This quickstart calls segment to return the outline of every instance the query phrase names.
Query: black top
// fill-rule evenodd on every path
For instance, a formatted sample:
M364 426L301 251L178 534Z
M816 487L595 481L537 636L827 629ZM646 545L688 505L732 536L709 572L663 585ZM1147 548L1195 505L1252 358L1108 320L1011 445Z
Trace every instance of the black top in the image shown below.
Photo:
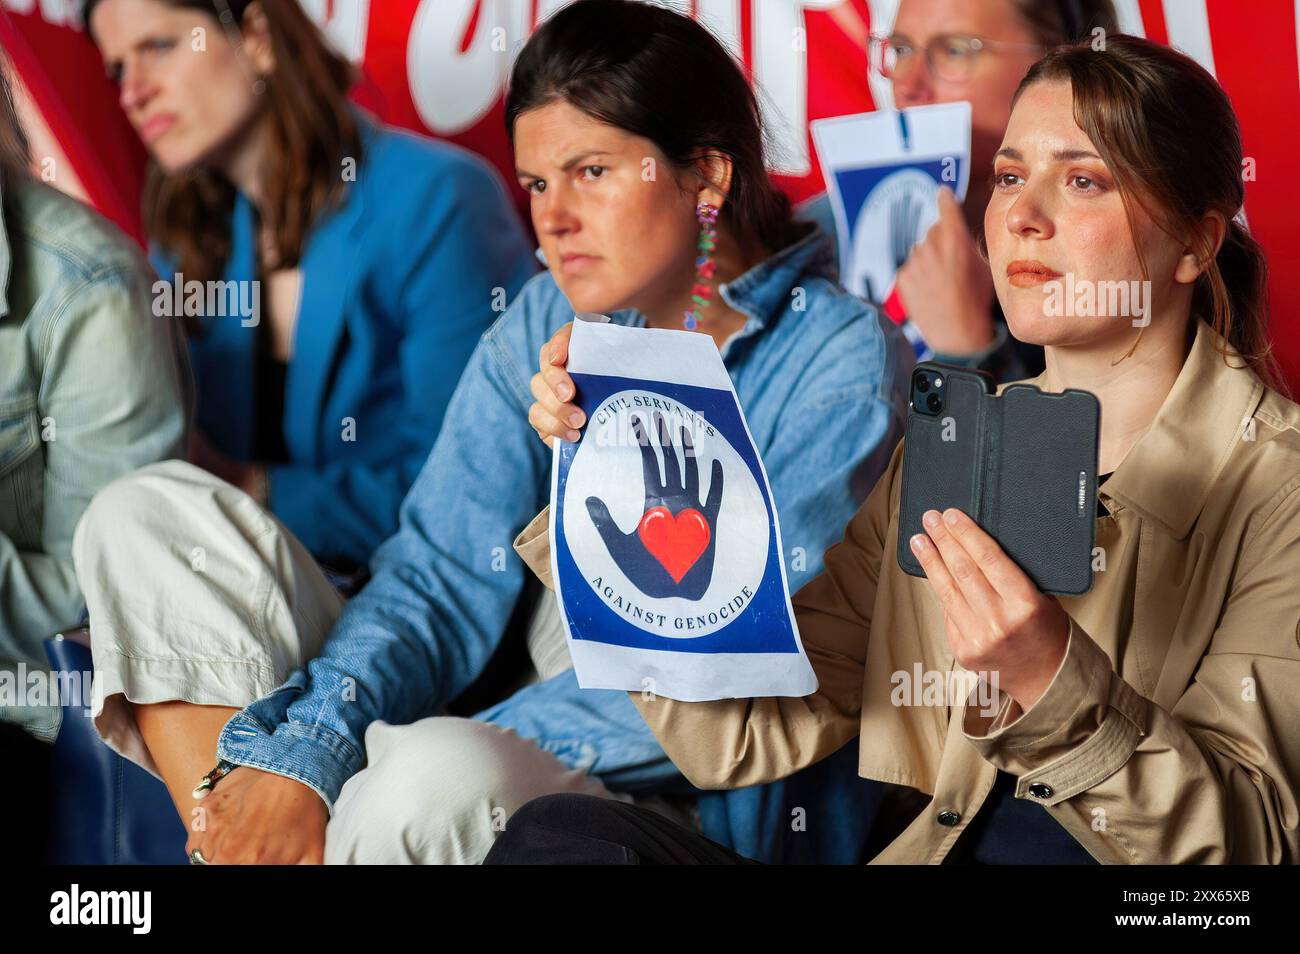
M254 431L254 459L265 464L283 464L289 461L288 449L284 437L283 426L287 364L272 355L269 333L264 330L258 337L258 352L256 366L256 417Z
M959 840L951 860L955 863L1000 865L1023 864L1097 864L1095 860L1043 806L1031 800L1014 798L1017 776L999 770L995 785L978 813ZM1097 517L1108 517L1108 512L1098 498ZM1111 474L1098 476L1099 488Z

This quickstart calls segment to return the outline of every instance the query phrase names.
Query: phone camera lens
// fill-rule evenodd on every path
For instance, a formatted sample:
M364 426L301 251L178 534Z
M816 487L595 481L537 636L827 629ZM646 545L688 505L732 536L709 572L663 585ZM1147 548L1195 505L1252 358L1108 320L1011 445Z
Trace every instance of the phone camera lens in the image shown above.
M923 374L916 376L915 383L916 390L923 393L929 390L929 379Z
M942 402L940 398L937 394L929 394L926 400L926 405L929 410L936 413L942 408Z

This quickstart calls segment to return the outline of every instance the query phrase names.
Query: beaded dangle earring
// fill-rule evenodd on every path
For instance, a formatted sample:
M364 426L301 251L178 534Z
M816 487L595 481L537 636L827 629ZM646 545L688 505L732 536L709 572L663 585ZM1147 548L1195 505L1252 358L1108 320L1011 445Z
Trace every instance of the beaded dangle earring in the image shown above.
M688 330L695 330L703 320L702 313L712 302L712 288L708 281L713 278L715 267L713 256L717 241L716 223L720 208L709 203L702 202L697 206L696 213L700 226L700 231L697 243L696 278L691 294L692 308L684 312L684 327Z

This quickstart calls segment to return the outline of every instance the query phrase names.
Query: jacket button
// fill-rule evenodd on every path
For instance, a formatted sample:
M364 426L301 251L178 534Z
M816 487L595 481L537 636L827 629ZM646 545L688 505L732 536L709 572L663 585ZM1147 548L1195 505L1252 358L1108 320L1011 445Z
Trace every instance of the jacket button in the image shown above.
M960 820L960 816L957 812L949 810L944 810L939 813L937 817L938 823L946 827L952 827L958 824Z
M1029 786L1028 790L1029 794L1036 798L1041 799L1049 798L1055 793L1051 786L1043 783L1034 783Z

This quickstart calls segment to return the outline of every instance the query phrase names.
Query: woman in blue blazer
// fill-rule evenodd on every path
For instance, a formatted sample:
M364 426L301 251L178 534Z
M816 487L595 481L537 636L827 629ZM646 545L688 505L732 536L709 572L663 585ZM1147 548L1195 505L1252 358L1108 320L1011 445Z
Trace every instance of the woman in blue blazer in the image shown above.
M467 151L381 126L346 102L353 70L330 49L298 5L228 0L237 22L224 28L213 0L91 0L86 11L89 28L121 90L121 103L151 155L144 210L159 282L155 287L154 313L187 321L199 401L189 459L265 503L320 561L343 570L365 564L374 547L396 529L398 507L434 442L448 400L479 337L536 269L529 242L495 172Z

